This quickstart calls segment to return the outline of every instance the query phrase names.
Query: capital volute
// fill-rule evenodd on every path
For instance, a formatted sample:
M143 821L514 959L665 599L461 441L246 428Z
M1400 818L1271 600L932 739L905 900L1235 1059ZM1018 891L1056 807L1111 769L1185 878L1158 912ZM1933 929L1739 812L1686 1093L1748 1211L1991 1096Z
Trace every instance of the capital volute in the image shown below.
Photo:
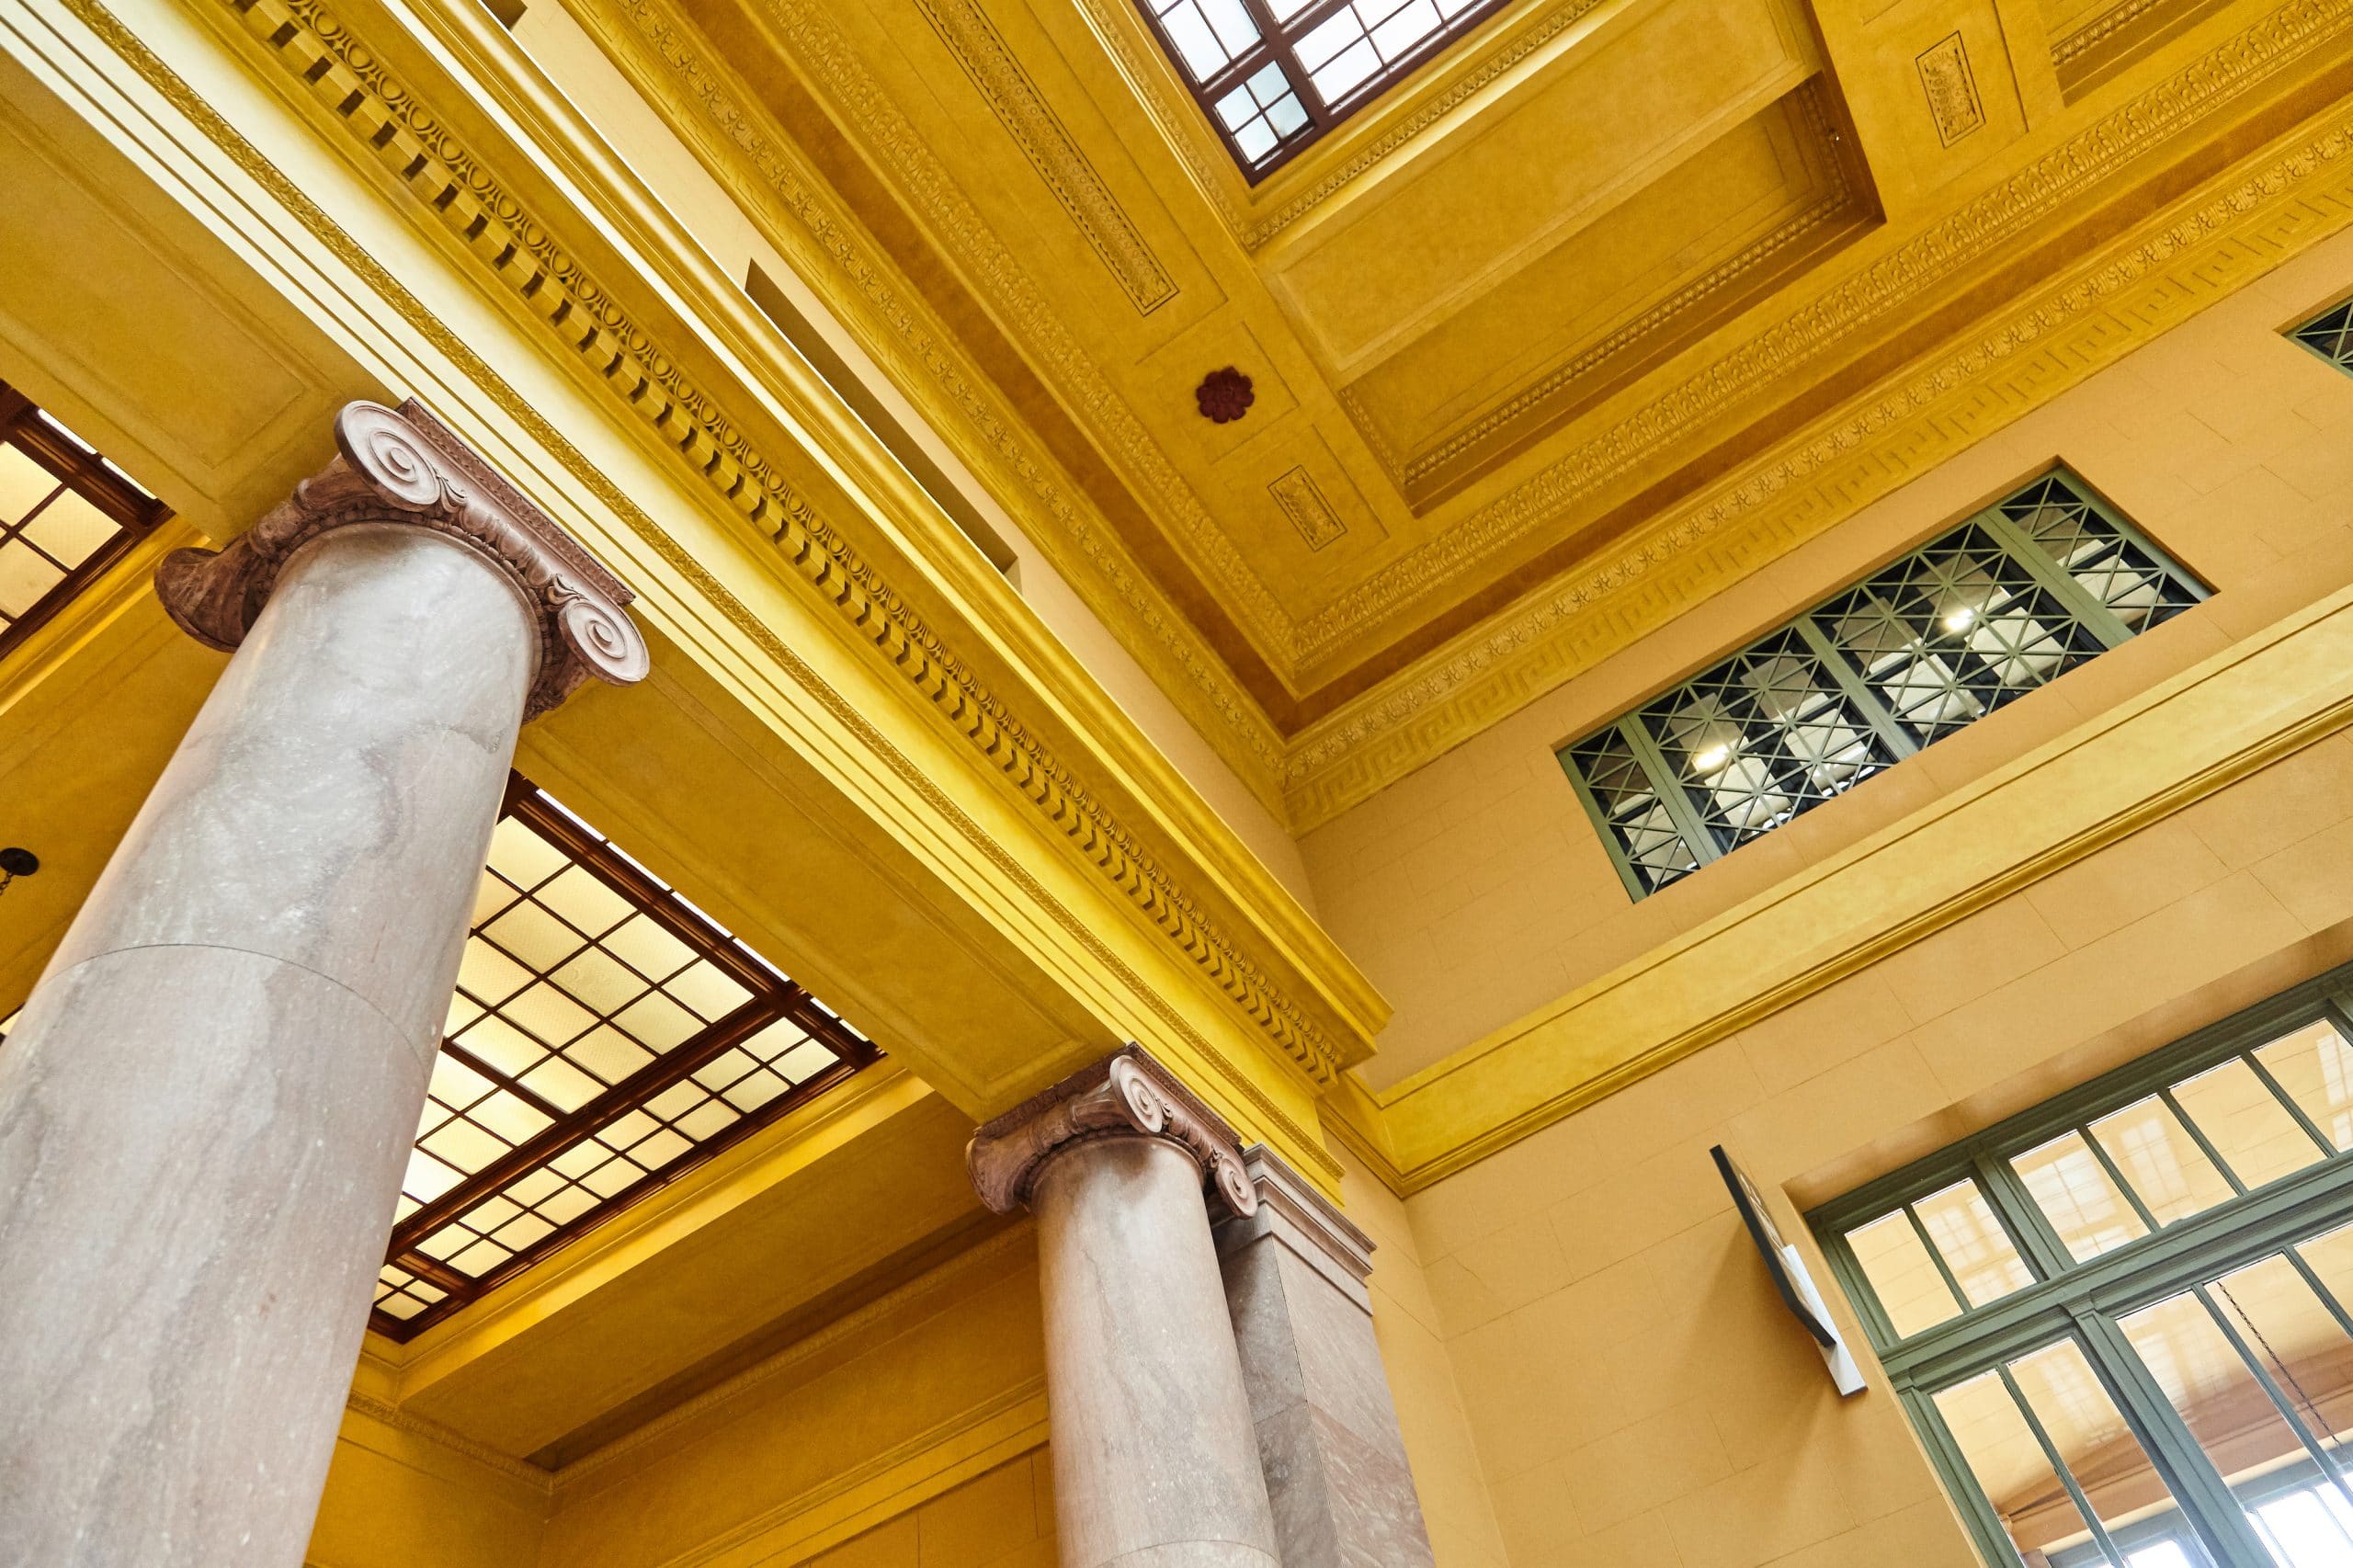
M524 709L527 719L552 710L590 676L620 686L642 680L651 668L648 645L626 611L634 593L413 399L396 410L357 401L340 410L333 430L339 456L222 550L181 549L169 554L156 571L159 597L175 621L196 639L222 651L234 650L253 628L287 562L305 545L336 528L367 524L412 526L440 534L469 547L508 579L534 616L540 642L537 673Z
M968 1166L975 1187L987 1208L1001 1214L1029 1204L1040 1173L1054 1156L1080 1144L1106 1138L1142 1136L1163 1139L1184 1149L1195 1158L1228 1209L1245 1217L1256 1210L1258 1198L1231 1129L1141 1048L1130 1045L978 1128L968 1146Z

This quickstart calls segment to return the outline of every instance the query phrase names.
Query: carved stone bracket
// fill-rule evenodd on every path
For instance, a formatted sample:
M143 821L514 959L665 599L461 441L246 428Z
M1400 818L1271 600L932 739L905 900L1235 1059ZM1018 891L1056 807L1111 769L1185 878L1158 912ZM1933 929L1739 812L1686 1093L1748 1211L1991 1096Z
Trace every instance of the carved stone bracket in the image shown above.
M1051 1156L1069 1147L1105 1137L1158 1136L1192 1153L1229 1210L1244 1217L1256 1212L1258 1198L1231 1129L1139 1047L1132 1045L1077 1073L979 1128L968 1145L968 1165L975 1188L989 1210L1003 1214L1028 1204L1038 1175Z
M364 524L414 526L443 535L474 550L509 579L538 621L539 668L524 710L526 720L552 710L590 676L620 686L642 680L651 668L649 648L625 609L636 596L413 399L394 411L369 402L351 402L337 415L334 433L340 455L222 551L176 550L157 567L158 596L176 622L198 640L225 652L238 646L257 619L288 561L307 543L335 528Z

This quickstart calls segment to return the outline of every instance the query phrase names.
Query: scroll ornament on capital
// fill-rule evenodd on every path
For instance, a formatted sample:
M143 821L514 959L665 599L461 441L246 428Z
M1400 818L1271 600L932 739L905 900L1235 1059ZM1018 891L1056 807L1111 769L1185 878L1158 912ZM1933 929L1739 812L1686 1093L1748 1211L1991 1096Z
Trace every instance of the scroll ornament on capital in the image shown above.
M1233 1134L1220 1119L1140 1049L1131 1046L979 1128L967 1148L968 1165L975 1188L989 1210L1003 1214L1028 1204L1039 1173L1052 1155L1074 1145L1108 1137L1148 1136L1167 1140L1191 1153L1229 1210L1242 1216L1255 1213L1259 1199Z
M158 596L176 624L200 642L225 652L236 649L256 622L286 563L305 545L336 528L368 524L419 527L466 545L506 576L525 602L537 626L540 656L524 718L551 711L591 676L617 685L634 684L650 670L650 650L626 610L635 594L413 399L395 411L366 401L347 403L333 426L338 457L222 550L180 549L157 567Z

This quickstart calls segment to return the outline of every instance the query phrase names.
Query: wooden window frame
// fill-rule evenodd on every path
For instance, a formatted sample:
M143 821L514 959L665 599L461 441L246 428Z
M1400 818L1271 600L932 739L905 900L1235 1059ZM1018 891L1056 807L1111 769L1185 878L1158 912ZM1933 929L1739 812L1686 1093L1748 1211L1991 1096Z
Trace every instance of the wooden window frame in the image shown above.
M14 447L119 526L116 536L74 567L19 617L0 631L0 660L13 653L172 515L170 509L108 466L98 452L85 447L42 415L37 404L15 388L0 381L0 443Z

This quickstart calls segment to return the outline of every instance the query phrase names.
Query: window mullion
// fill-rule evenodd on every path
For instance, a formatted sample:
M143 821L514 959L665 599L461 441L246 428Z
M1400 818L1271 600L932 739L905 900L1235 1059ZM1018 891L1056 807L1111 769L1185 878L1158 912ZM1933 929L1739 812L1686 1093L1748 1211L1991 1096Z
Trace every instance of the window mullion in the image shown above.
M2163 1223L2149 1208L2087 1123L2074 1129L2150 1233L2154 1234L2163 1229Z
M2000 1380L2051 1467L2094 1538L2110 1568L2127 1568L2126 1561L2039 1416L2024 1394L2006 1365L1995 1369Z
M2075 1261L2017 1172L2006 1161L1980 1153L1970 1162L1980 1187L2032 1266L2046 1278L2054 1278L2075 1267Z
M2193 1292L2261 1388L2327 1481L2334 1484L2348 1504L2353 1504L2353 1491L2334 1458L2313 1437L2302 1415L2234 1326L2215 1303L2205 1286L2195 1287Z
M1665 807L1698 862L1703 865L1719 858L1726 852L1704 820L1669 762L1637 714L1628 714L1616 726L1652 784L1654 795Z
M1822 666L1898 761L1915 754L1920 748L1893 712L1811 614L1797 617L1793 624Z
M1922 1246L1951 1296L1959 1312L1964 1315L1973 1308L1960 1282L1942 1256L1942 1252L1919 1218L1913 1204L1905 1203L1902 1210Z
M2094 633L2109 650L2131 641L2132 631L2108 607L2081 585L1995 506L1980 515L1976 521L2016 563L2023 568L2073 616Z
M2157 1089L2157 1096L2175 1117L2200 1151L2231 1187L2234 1197L2244 1197L2249 1189L2194 1119L2188 1115L2179 1104L2170 1085Z
M1572 787L1597 831L1597 836L1632 898L1638 901L1652 892L1622 845L1617 826L1586 780L1569 751L1564 749L1555 756L1567 776ZM1654 794L1657 793L1656 780L1652 780Z
M2239 1053L2234 1059L2245 1062L2267 1090L2313 1140L2321 1151L2324 1158L2331 1157L2338 1153L2334 1144L2305 1110L2263 1064L2252 1049Z
M2086 1310L2075 1314L2076 1328L2094 1369L2219 1568L2275 1568L2272 1558L2255 1534L2244 1510L2163 1390L2114 1321Z
M1271 56L1280 62L1317 130L1328 130L1336 122L1331 108L1298 59L1290 31L1274 18L1265 0L1239 0L1260 30L1262 42ZM1293 21L1302 24L1310 18L1299 17Z
M1915 1430L1922 1435L1933 1466L1943 1474L1948 1494L1958 1504L1964 1522L1986 1562L2023 1568L2023 1559L1978 1482L1965 1456L1931 1396L1912 1389L1902 1389L1898 1394L1911 1416Z

